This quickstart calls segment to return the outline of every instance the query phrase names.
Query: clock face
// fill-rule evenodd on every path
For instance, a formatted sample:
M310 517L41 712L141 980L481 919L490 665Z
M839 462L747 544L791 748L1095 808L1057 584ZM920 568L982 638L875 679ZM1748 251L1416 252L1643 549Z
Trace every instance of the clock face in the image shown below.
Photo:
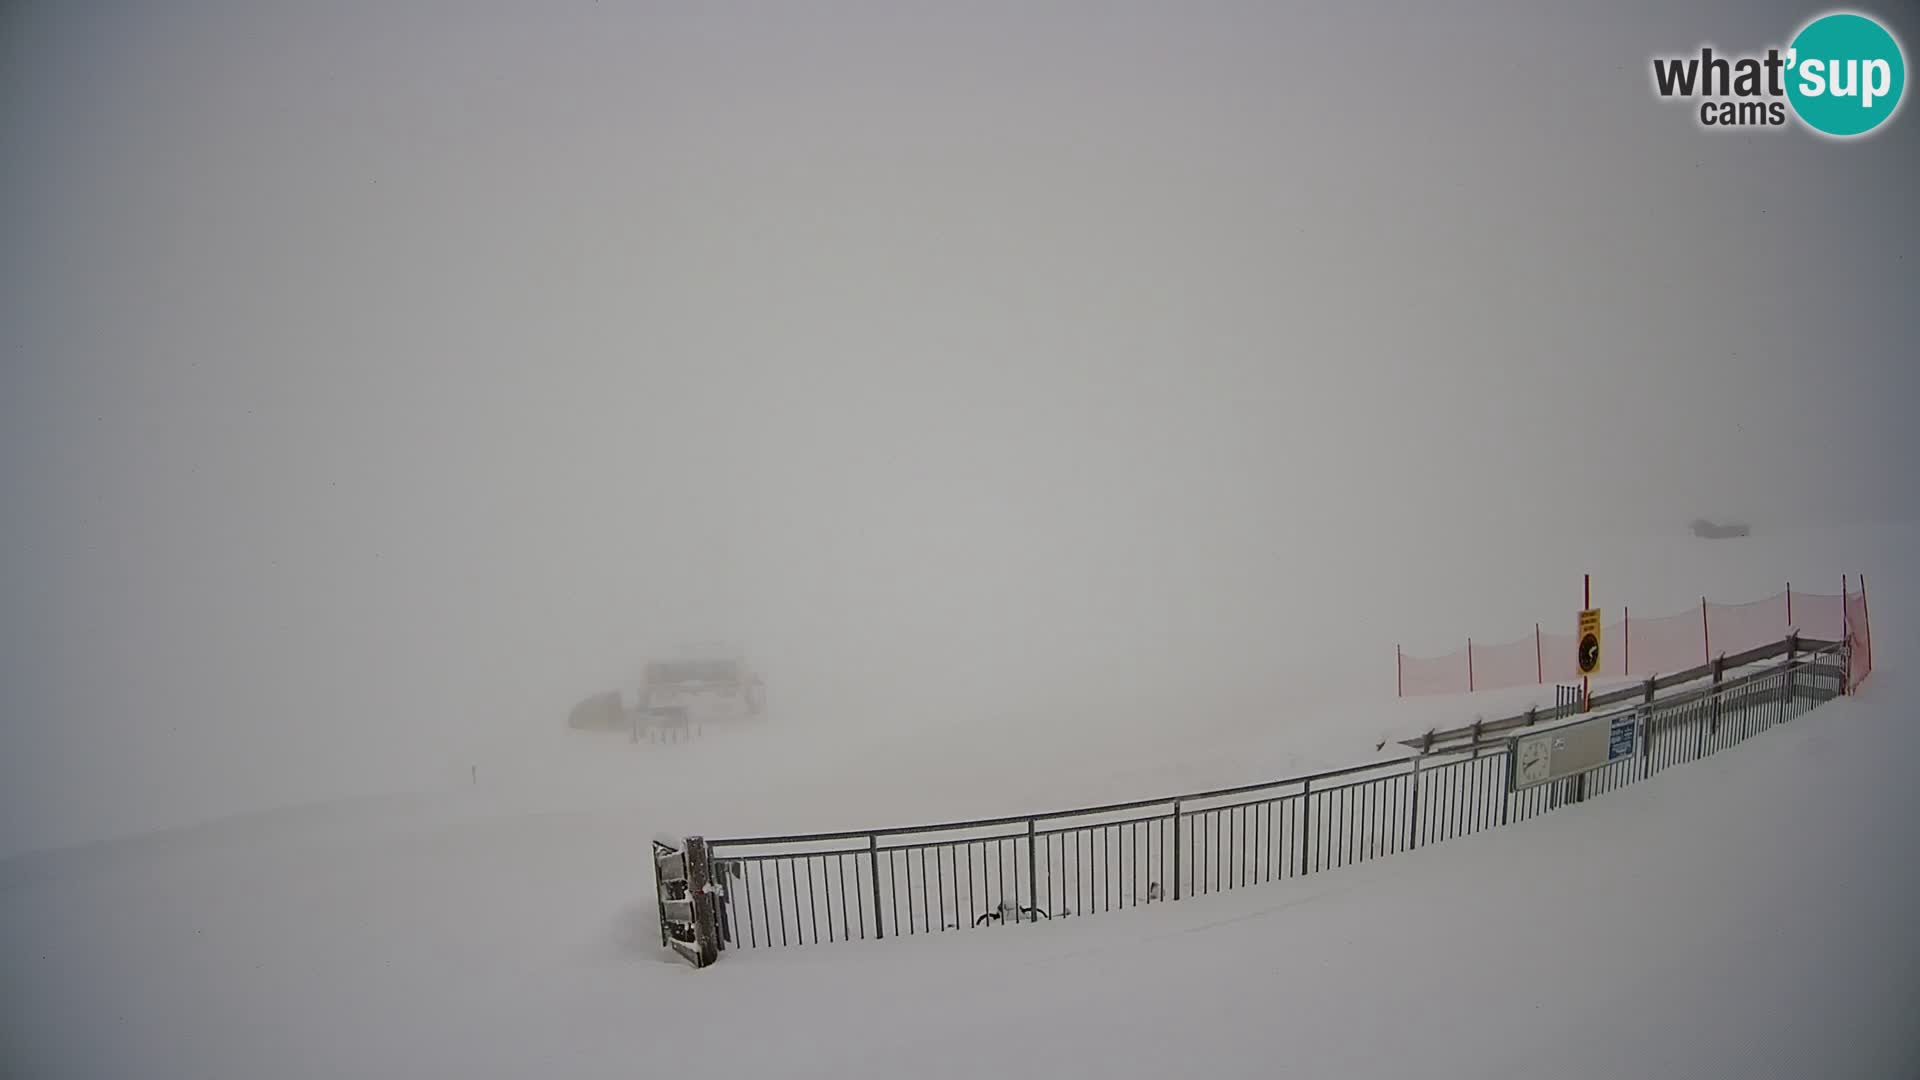
M1550 745L1546 739L1536 739L1525 744L1520 748L1518 762L1520 779L1531 782L1546 779L1550 765Z

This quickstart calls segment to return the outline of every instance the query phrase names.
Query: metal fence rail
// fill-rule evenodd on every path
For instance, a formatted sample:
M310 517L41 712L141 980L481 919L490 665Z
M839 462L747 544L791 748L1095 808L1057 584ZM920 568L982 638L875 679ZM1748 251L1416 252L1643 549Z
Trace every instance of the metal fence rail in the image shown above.
M763 948L930 934L1084 916L1238 889L1359 863L1521 821L1607 792L1735 745L1847 691L1848 645L1788 640L1774 651L1778 661L1726 680L1716 664L1712 684L1658 694L1666 686L1650 679L1639 701L1611 715L1631 714L1637 735L1633 756L1572 777L1514 792L1509 782L1515 735L1554 726L1551 714L1535 730L1502 725L1503 735L1393 761L1175 797L1023 816L863 831L698 841L707 851L718 898L716 929L723 948Z

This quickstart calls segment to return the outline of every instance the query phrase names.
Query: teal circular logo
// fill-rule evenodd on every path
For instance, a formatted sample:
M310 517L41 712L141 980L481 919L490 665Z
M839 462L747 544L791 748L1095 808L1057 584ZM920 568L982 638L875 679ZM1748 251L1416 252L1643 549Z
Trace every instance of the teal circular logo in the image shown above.
M1904 87L1904 59L1897 40L1874 19L1851 13L1834 13L1813 20L1799 32L1790 44L1787 95L1795 112L1808 126L1827 135L1844 138L1866 134L1885 122L1898 108Z

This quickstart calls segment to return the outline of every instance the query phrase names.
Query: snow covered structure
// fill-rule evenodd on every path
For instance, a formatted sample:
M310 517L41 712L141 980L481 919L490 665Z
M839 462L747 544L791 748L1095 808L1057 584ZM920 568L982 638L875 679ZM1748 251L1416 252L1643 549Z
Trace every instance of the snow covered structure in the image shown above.
M568 728L578 731L628 732L636 737L642 730L695 730L709 725L753 722L765 718L766 692L764 679L746 660L742 649L726 645L684 645L677 657L647 661L641 681L632 691L632 705L627 704L627 688L598 692L575 705L569 713Z
M640 708L648 710L685 709L691 723L757 720L765 714L765 680L747 664L741 649L727 646L694 646L683 648L680 658L648 662L640 692Z

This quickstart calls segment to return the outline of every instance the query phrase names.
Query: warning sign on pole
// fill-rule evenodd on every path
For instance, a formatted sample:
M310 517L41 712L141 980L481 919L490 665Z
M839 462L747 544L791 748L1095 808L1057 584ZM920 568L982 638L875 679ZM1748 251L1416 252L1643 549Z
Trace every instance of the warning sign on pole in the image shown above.
M1579 613L1577 639L1577 665L1581 676L1592 676L1599 671L1602 655L1602 636L1601 613L1600 609L1589 609Z

